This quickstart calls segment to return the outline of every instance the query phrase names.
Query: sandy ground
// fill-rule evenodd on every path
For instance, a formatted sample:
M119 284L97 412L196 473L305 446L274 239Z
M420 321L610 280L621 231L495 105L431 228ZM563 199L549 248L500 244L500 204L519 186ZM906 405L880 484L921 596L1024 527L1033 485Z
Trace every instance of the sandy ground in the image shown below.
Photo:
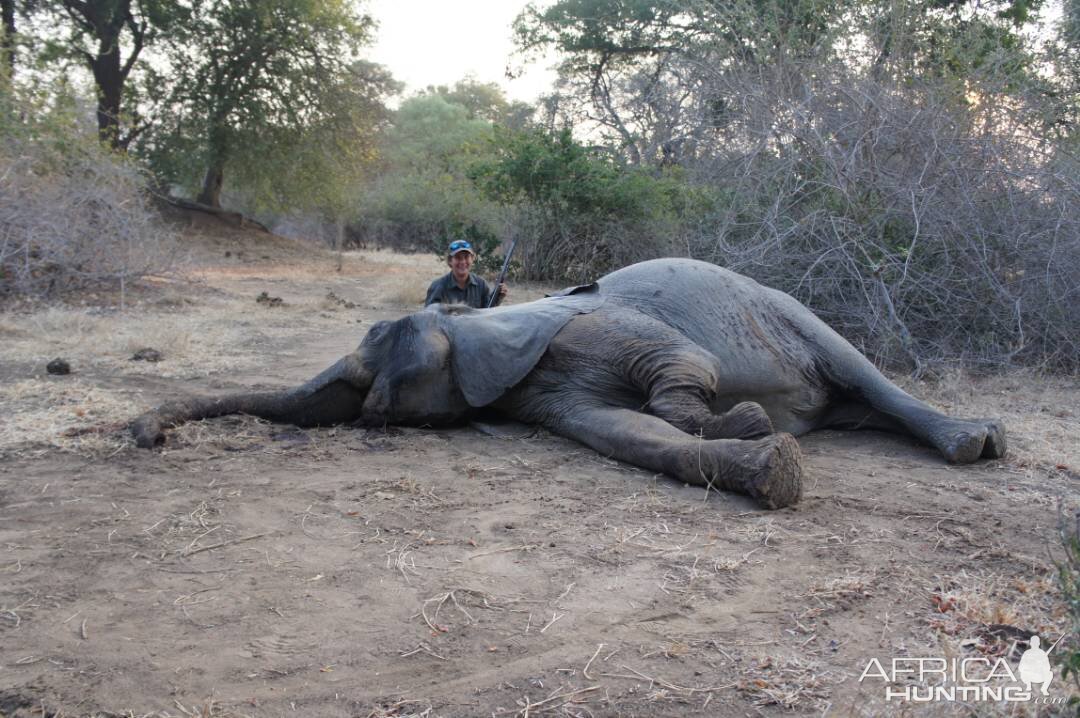
M1070 626L1055 578L1059 517L1080 507L1080 452L1075 445L1080 389L1075 381L1014 375L975 382L958 377L908 388L953 413L1004 417L1013 453L1003 461L954 468L907 439L869 432L812 434L800 440L806 459L806 498L794 508L769 513L740 497L706 492L615 462L547 432L499 439L466 427L447 431L330 429L304 430L233 417L184 426L158 451L136 450L118 424L170 396L297 384L353 348L373 321L406 313L440 269L435 259L370 252L334 256L262 236L220 236L201 245L195 283L162 280L127 298L124 312L108 308L116 297L91 297L88 304L0 313L0 717L101 715L220 716L617 716L1057 714L1076 688L1058 678L1049 691L1056 703L886 703L882 680L858 680L872 657L1004 658L1014 668L1032 630L1051 643ZM56 355L72 361L72 376L47 377L43 364ZM129 360L144 345L165 353L159 364ZM515 301L540 296L541 288L515 287ZM281 307L255 302L261 291L283 300Z

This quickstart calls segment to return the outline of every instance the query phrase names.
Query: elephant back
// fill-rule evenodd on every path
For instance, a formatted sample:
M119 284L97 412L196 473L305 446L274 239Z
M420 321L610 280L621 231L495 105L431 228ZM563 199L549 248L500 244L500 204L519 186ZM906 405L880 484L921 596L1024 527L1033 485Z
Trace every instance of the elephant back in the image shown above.
M608 301L635 309L674 328L700 346L728 362L747 365L736 371L751 374L776 371L780 368L806 370L814 359L808 348L832 343L840 338L806 307L785 293L766 287L747 277L715 265L691 259L667 258L638 263L614 272L598 280L601 293Z

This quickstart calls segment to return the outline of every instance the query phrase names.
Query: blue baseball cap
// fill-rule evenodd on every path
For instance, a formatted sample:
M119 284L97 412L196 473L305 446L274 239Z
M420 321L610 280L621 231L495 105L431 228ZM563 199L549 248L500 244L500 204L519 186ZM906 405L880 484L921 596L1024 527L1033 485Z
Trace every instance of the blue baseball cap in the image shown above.
M449 243L448 255L451 257L463 251L466 251L475 256L475 252L469 242L465 240L456 240Z

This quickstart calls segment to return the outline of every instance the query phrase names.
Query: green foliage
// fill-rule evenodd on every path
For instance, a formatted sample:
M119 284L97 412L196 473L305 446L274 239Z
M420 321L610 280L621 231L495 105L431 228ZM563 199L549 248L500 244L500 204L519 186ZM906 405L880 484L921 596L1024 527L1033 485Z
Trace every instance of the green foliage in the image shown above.
M378 130L387 120L388 112L383 104L385 95L398 91L398 85L381 66L357 60L343 74L338 82L324 88L323 112L312 116L303 127L275 125L260 133L231 164L235 184L239 186L253 208L271 212L310 211L322 212L329 218L344 218L352 212L362 185L369 177L378 158Z
M668 53L698 56L720 49L724 55L746 62L769 62L784 54L802 54L812 49L828 36L830 27L849 3L845 0L754 0L742 3L688 3L675 0L561 0L543 9L531 4L516 19L514 27L516 44L523 51L556 50L565 56L564 71L596 74L611 62L631 62Z
M457 175L479 154L485 151L492 134L491 122L471 117L468 109L462 105L450 102L437 95L421 95L404 101L394 116L392 126L387 134L385 161L394 169L416 171L431 169Z
M877 49L879 69L888 68L897 77L932 78L954 82L959 97L970 91L974 83L991 83L996 87L1018 84L1034 77L1035 59L1027 49L1021 33L1023 25L1040 3L1022 0L978 4L967 0L883 0L866 5L868 36Z
M490 122L470 116L468 109L437 94L425 94L405 100L394 115L382 139L379 172L365 188L353 218L354 232L364 242L375 242L402 249L432 251L441 255L448 241L470 231L485 237L495 237L501 223L499 207L481 194L469 179L469 167L491 154L493 128Z
M160 163L156 167L168 180L191 186L198 179L191 174L195 165L207 168L199 199L216 205L225 171L237 173L238 181L257 194L256 201L265 205L279 201L280 192L272 190L283 166L291 160L310 167L290 176L327 187L335 178L334 166L320 167L336 157L337 138L349 137L363 145L380 118L382 96L397 90L387 74L355 62L358 47L369 39L373 22L344 0L225 0L197 5L189 21L171 35L167 58L171 72L160 76L158 122L140 149ZM312 133L323 135L308 152L305 142ZM298 193L308 196L318 194L320 188L306 187ZM180 163L167 159L182 154Z
M36 49L38 66L62 62L83 64L93 76L97 97L97 123L100 139L117 149L125 148L138 132L141 123L138 100L129 93L129 78L136 69L142 52L160 38L180 31L191 18L192 3L169 0L53 0L37 2L23 2L22 7L25 14L44 14L47 28Z
M518 101L512 102L508 100L500 87L494 83L482 83L469 76L450 86L429 86L424 94L440 97L448 103L465 109L469 118L475 120L484 120L490 123L512 127L522 127L533 113L532 105Z
M632 222L665 216L670 208L669 186L644 172L620 166L606 153L591 151L576 141L568 129L551 134L539 128L529 131L499 133L496 161L475 166L471 174L488 195L504 203L523 201L548 208L551 212L578 217L620 218Z
M522 251L522 264L527 276L539 278L583 279L631 262L668 253L676 224L693 211L700 211L704 193L696 193L671 173L656 175L642 169L625 166L606 153L587 148L573 138L567 129L552 134L538 127L523 131L498 131L493 160L473 165L469 174L489 198L516 210L520 222L531 229Z

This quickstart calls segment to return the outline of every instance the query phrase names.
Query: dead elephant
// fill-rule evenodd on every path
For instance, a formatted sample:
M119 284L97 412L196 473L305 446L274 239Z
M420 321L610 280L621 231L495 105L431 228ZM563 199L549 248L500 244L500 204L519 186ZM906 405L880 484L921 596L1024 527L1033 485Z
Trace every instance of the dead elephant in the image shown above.
M541 425L614 458L688 482L748 494L772 509L797 502L802 486L801 455L794 436L821 427L882 429L907 434L935 448L951 463L1001 457L1007 449L1004 428L998 421L949 418L895 386L849 343L792 297L712 264L683 259L660 259L637 264L607 275L594 284L533 302L488 310L436 305L398 320L377 322L353 352L307 383L291 390L194 399L167 404L136 419L132 428L139 446L151 447L163 440L163 429L190 420L240 412L306 427L337 424L438 426L463 422L480 407L490 407L517 421Z

